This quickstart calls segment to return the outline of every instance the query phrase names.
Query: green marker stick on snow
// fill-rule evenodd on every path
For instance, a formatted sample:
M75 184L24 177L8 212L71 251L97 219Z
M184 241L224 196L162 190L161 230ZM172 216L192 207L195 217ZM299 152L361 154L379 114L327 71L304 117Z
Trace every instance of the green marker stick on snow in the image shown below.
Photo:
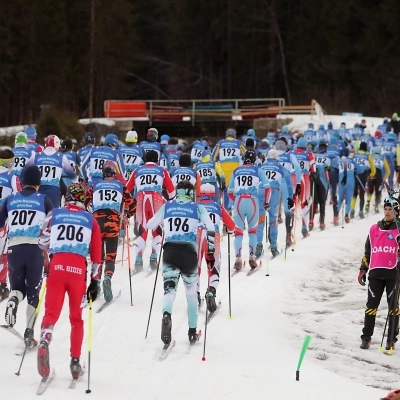
M309 346L311 340L311 336L310 335L306 335L304 341L300 355L299 360L297 367L296 376L296 381L299 381L300 368L302 364L305 354Z

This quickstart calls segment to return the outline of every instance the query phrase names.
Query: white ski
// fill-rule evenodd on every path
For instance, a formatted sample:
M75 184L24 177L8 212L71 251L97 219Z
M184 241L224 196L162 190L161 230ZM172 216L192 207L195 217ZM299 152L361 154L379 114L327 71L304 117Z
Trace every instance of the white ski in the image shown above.
M24 339L22 335L17 331L12 327L14 326L6 325L0 325L0 327L16 336L17 337L21 340L24 341Z
M49 383L55 378L56 374L54 368L51 373L48 377L43 377L40 383L40 385L36 393L38 395L42 395L45 391L46 390Z
M174 339L169 345L164 345L159 357L159 361L162 361L166 359L171 350L175 345L176 343Z

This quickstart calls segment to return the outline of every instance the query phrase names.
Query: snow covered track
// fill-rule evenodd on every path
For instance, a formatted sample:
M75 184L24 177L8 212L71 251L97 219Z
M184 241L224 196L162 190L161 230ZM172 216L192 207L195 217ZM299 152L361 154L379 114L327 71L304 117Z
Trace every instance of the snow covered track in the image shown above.
M148 400L180 398L195 399L243 399L262 400L275 398L309 400L331 399L352 400L360 398L378 399L386 394L386 389L397 387L398 383L400 349L388 356L378 351L386 311L383 300L379 311L374 339L369 350L358 349L367 293L357 282L359 263L369 226L383 216L379 214L345 225L343 229L331 226L325 233L311 233L307 240L301 240L300 224L297 224L295 252L288 251L286 263L281 255L268 264L269 276L265 276L267 269L267 257L271 256L266 244L261 268L251 278L246 276L248 268L231 280L233 319L229 321L227 239L222 242L222 265L217 298L224 305L213 317L207 329L207 361L201 362L204 334L188 355L184 354L188 345L186 299L181 281L172 315L172 336L177 343L164 363L158 360L162 346L160 338L163 285L159 274L148 338L144 339L155 274L148 278L141 274L132 276L133 308L130 303L127 263L117 264L112 283L115 294L121 288L121 298L106 311L93 314L93 336L91 378L91 399L132 398ZM0 378L3 390L19 399L32 399L40 380L34 355L26 357L20 378L14 375L20 359L11 356L20 349L21 343L16 337L1 331L0 352L7 362L0 365ZM70 400L69 342L70 326L68 318L68 307L65 307L55 329L50 347L50 367L57 367L57 376L43 395L45 399ZM295 382L295 372L301 347L306 332L313 336L301 369L300 382ZM79 383L73 393L74 399L86 398L84 383ZM203 265L200 290L203 297L207 286L207 272ZM202 328L205 318L206 306L199 311L198 329ZM21 333L24 329L25 319L22 312L15 327ZM282 223L279 227L279 247L283 249L284 227ZM243 259L248 263L247 238L245 233ZM82 363L87 357L87 342L85 338L82 350ZM326 223L332 221L332 210L328 205ZM147 246L143 259L148 259L152 250ZM96 311L103 302L103 296L93 306ZM36 339L42 317L41 312L36 329ZM83 311L87 329L88 309ZM5 306L4 302L0 307L0 315L4 314ZM231 248L231 269L234 262L233 248ZM122 258L120 245L117 258Z

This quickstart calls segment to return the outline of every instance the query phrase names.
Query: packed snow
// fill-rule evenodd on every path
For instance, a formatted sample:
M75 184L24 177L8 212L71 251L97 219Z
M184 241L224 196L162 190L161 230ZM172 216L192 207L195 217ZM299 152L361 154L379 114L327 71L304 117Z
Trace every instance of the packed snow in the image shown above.
M367 288L358 285L357 278L360 260L369 226L383 216L371 214L363 220L356 219L342 228L331 225L332 207L328 206L326 231L313 230L306 240L301 237L301 220L297 220L296 233L297 242L293 249L271 261L269 253L263 256L261 268L251 276L245 276L248 268L231 278L232 319L229 319L228 272L228 237L224 237L222 244L222 269L217 297L223 304L208 326L206 349L206 361L202 361L204 338L205 306L200 310L198 328L204 332L200 340L188 355L186 299L182 282L179 286L172 317L173 325L172 331L176 344L165 361L157 360L163 344L160 339L161 319L162 280L159 274L147 340L145 334L156 273L146 270L132 277L133 307L130 301L127 249L125 245L123 262L121 245L113 283L114 295L122 288L122 296L100 313L94 312L91 382L92 394L86 394L88 379L87 373L71 394L69 364L69 339L68 300L56 326L50 348L50 363L57 375L42 397L50 399L84 398L103 399L268 399L378 399L399 385L399 357L396 351L390 356L379 351L387 308L383 299L371 348L367 351L359 348ZM14 354L23 348L22 342L8 332L0 331L3 362L0 366L0 377L3 392L16 399L33 399L40 380L36 367L36 352L27 354L19 378L15 374L22 359ZM311 335L312 339L301 368L300 381L295 380L296 369L305 334ZM24 332L26 301L20 305L16 330ZM87 362L87 337L85 337L81 360ZM206 288L206 268L204 264L202 274L202 295ZM279 227L279 242L283 249L284 227L282 223ZM95 312L104 301L102 297L92 305ZM234 261L233 239L231 240L230 266ZM134 247L130 247L131 267L134 263ZM42 307L36 328L37 336L43 313ZM83 311L87 334L88 308ZM6 301L0 305L0 313L4 314ZM243 259L248 257L246 238ZM149 241L145 255L149 257L151 250Z

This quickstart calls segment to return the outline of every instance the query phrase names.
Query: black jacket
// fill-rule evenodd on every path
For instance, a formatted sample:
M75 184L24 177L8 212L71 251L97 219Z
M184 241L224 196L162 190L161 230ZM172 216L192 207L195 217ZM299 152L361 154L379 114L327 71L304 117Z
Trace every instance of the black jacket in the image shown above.
M396 274L400 267L400 263L398 262L395 268L390 269L382 268L376 268L372 269L369 273L369 279L396 279ZM361 262L360 270L368 271L371 253L371 245L369 235L368 236L365 245L364 255ZM383 219L377 223L380 229L385 230L389 230L396 229L396 221L387 222Z

